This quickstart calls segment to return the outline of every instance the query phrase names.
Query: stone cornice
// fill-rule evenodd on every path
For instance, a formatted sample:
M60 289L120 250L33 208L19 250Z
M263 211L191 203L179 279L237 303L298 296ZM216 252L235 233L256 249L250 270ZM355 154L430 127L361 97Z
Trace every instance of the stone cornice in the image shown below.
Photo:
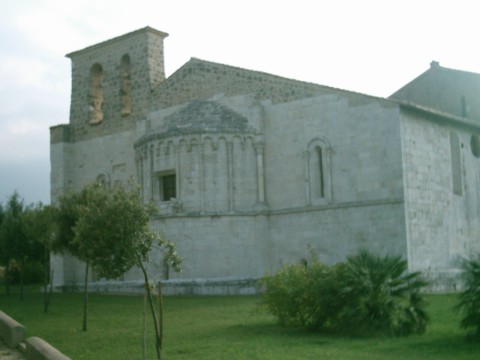
M146 33L150 33L158 36L162 38L166 38L169 34L155 29L151 27L147 26L147 27L142 28L120 36L101 42L83 49L66 54L66 57L71 58L93 51L99 48L115 44L138 35Z

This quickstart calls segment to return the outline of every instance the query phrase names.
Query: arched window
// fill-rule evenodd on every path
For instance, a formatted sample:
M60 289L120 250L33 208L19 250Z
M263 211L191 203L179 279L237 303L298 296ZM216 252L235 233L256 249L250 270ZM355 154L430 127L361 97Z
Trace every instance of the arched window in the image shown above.
M458 136L455 132L451 132L450 135L451 157L452 177L453 193L457 195L462 195L462 182L461 165L461 161L460 144Z
M311 205L318 205L325 204L331 201L331 148L327 139L325 138L315 138L309 143L305 152L306 156L306 186L307 202Z
M126 116L130 114L131 110L131 89L130 56L126 53L121 59L121 67L120 65L121 77L120 97L121 105L121 115Z
M92 66L90 72L90 83L89 104L89 108L90 112L89 116L90 124L96 124L100 123L103 119L103 71L101 65L97 63Z

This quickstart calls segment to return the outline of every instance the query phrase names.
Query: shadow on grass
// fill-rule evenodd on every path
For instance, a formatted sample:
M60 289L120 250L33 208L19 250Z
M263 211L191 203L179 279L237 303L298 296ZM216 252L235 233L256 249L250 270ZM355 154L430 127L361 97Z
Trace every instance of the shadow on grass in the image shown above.
M260 324L243 324L224 327L220 331L223 336L240 341L251 342L251 341L281 344L285 346L322 348L327 351L331 349L349 351L354 350L358 355L358 359L370 358L379 359L478 359L480 355L480 342L478 338L470 339L460 334L433 334L415 335L403 337L384 337L362 338L348 337L331 334L324 334L297 328L282 327L274 323L264 323Z
M449 335L445 334L440 336L431 337L426 335L424 336L419 336L413 341L409 341L409 346L413 352L420 352L424 354L437 354L439 359L450 358L462 359L465 356L471 356L476 359L480 358L480 342L478 338L474 339L468 338L464 335L456 335L458 334Z

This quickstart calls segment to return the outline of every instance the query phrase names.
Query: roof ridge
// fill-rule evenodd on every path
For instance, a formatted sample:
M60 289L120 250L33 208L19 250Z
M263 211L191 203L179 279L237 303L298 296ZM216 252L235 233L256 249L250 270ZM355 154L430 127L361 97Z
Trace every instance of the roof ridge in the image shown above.
M241 67L198 58L199 57L191 57L190 59L176 70L162 82L156 85L152 90L155 91L170 80L175 77L176 74L192 64L197 63L226 68L239 71L252 73L267 77L287 83L294 83L298 85L302 85L307 87L320 89L338 92L346 94L358 95L379 100L389 101L389 98L376 96L372 95L326 85L296 79L261 71Z

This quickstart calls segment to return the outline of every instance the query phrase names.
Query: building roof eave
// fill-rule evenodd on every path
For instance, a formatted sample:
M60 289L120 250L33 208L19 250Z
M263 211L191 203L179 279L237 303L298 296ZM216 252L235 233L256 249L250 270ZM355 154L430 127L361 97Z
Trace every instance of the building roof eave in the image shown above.
M420 113L427 116L431 120L442 123L447 123L453 125L459 126L480 131L480 122L473 120L461 117L451 114L437 110L432 108L420 105L410 101L395 100L391 99L399 104L400 108L405 110Z

